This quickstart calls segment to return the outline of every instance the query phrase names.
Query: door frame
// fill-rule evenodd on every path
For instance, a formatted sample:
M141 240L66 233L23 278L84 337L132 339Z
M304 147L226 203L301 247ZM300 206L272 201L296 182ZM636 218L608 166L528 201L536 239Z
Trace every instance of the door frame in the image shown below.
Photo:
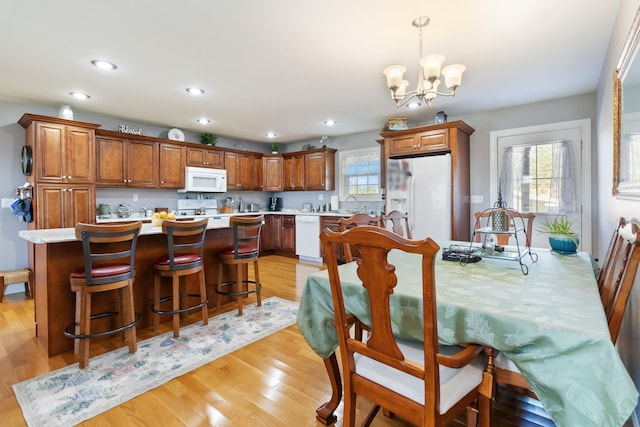
M581 209L581 220L580 243L582 251L592 252L592 205L591 182L591 118L532 126L494 131L490 131L490 200L497 200L499 175L498 166L498 142L500 138L525 134L558 131L579 128L582 140L581 147L581 181L579 185L582 200Z

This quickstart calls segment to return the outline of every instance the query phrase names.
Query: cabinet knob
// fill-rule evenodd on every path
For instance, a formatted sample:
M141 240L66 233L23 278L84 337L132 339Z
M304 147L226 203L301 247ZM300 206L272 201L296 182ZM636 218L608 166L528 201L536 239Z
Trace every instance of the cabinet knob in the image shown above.
M67 176L68 179L72 179L72 176Z
M160 181L160 184L164 184L164 181Z

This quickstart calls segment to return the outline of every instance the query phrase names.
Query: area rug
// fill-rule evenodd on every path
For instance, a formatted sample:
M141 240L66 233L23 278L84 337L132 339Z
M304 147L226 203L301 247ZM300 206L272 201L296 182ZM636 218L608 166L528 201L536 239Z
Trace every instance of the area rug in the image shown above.
M170 332L139 342L136 354L129 354L127 346L90 359L89 366L82 371L75 364L14 385L13 389L28 426L70 426L91 418L166 382L295 323L299 304L274 297L263 300L262 307L258 307L254 304L245 306L243 316L239 317L236 310L210 318L207 327L198 322L181 329L179 339Z

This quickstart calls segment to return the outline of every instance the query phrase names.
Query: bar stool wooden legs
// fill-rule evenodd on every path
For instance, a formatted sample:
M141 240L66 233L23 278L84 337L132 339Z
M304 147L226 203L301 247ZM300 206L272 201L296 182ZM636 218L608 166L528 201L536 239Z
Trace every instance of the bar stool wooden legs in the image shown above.
M155 273L154 288L154 302L150 310L155 313L154 320L154 329L159 328L161 314L171 314L173 323L173 337L179 337L180 322L180 316L192 310L201 309L203 325L208 325L208 299L206 293L206 289L203 258L204 240L207 227L208 218L195 221L164 221L162 227L168 241L168 253L157 260L154 266ZM186 289L185 276L198 274L199 294L189 294ZM163 277L170 277L172 281L172 294L161 298L161 282ZM199 304L188 305L187 300L191 298L199 298ZM172 301L172 309L162 309L161 305L168 301Z
M221 295L235 296L238 306L238 314L243 315L243 298L252 293L256 293L257 305L261 307L261 298L260 291L262 286L260 281L258 264L260 233L264 219L263 215L248 217L231 217L229 226L233 229L234 239L234 245L222 249L219 253L218 278L216 289L217 296L216 307L219 312L221 305ZM223 271L224 265L235 266L235 281L223 282ZM249 263L253 263L255 280L251 281L244 277L244 271ZM225 287L230 287L234 290L225 290ZM249 288L250 283L254 285L253 289Z
M65 335L75 340L74 346L75 352L79 354L79 366L82 370L88 365L89 355L89 340L93 338L124 332L128 343L130 354L137 350L135 325L140 321L140 316L134 312L133 287L135 272L134 266L136 243L141 227L141 222L120 225L102 225L76 224L76 238L82 241L84 257L84 269L76 271L70 275L71 290L76 293L76 305L75 322L66 328ZM118 311L112 311L91 315L92 294L118 290L119 302ZM91 332L92 320L103 318L117 315L120 319L119 326L100 332Z

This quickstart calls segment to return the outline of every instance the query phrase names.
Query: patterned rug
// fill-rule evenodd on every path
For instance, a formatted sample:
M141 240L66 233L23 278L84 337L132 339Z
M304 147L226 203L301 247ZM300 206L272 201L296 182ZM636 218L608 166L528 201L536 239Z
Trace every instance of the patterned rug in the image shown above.
M295 323L299 304L274 297L263 300L262 308L254 304L245 306L242 318L237 316L236 310L209 319L209 326L203 326L200 321L181 329L179 338L174 339L171 332L139 342L136 354L129 354L127 346L93 358L86 369L79 370L77 363L12 386L28 426L70 426L91 418L166 382Z

